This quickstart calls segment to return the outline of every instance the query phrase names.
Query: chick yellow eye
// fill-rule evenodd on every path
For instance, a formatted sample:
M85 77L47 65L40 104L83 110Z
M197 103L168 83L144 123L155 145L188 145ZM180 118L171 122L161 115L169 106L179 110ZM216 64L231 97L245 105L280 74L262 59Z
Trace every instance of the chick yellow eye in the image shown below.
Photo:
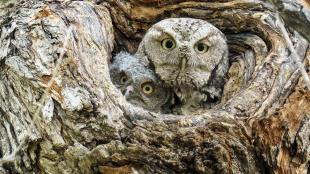
M195 45L195 48L196 52L200 53L204 53L208 51L208 46L206 44L202 43L199 43Z
M120 83L123 84L125 84L128 79L126 75L122 75L120 79Z
M152 83L147 82L147 83L142 84L142 87L141 85L143 93L148 95L153 93L154 91L154 87Z
M163 48L167 50L171 50L175 48L175 43L172 39L168 38L163 40L162 41L161 43Z

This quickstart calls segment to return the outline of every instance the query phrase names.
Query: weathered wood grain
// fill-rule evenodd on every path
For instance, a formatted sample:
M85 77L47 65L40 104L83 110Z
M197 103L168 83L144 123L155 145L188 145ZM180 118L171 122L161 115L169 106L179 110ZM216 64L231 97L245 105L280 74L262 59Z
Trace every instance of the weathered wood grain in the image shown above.
M186 1L137 0L123 1L110 0L97 2L85 1L23 1L1 10L0 31L0 173L160 173L305 173L309 170L310 148L310 94L306 89L284 39L275 23L275 10L270 3L258 0ZM152 113L130 105L111 83L108 71L109 62L113 52L124 49L134 52L147 29L154 23L164 18L181 16L200 18L211 22L226 34L229 45L231 66L221 104L211 110L201 110L194 114L185 116L163 115ZM310 54L307 41L297 32L289 30L295 49L309 71L309 60Z

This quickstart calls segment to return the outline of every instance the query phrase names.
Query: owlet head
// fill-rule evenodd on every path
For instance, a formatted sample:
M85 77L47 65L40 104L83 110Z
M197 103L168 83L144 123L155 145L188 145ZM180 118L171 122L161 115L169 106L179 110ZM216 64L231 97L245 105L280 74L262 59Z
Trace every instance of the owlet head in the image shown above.
M146 56L150 62L154 65L156 72L163 81L168 85L172 87L178 87L182 88L187 87L199 89L209 84L211 78L218 77L222 77L226 74L228 67L228 49L225 36L221 31L206 21L198 19L186 18L170 18L161 21L152 26L145 35L139 47L137 54Z
M115 56L113 62L110 67L110 73L112 81L114 84L122 93L130 103L151 111L158 112L162 111L165 106L168 102L171 96L170 90L163 87L160 80L156 77L154 72L140 59L127 53L121 52Z

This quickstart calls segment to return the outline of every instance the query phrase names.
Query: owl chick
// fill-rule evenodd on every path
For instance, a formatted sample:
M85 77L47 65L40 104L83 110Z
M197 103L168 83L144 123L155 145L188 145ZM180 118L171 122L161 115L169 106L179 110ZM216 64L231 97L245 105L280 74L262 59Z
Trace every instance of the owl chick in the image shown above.
M168 88L163 87L161 82L156 76L154 72L149 68L148 64L137 57L125 52L119 52L113 59L113 61L110 67L110 75L113 83L122 93L125 96L126 100L132 104L154 112L159 112L164 113L168 112L170 105L172 94L172 90Z
M165 84L173 88L175 93L181 101L181 114L186 114L204 106L208 106L213 103L217 103L221 96L225 75L228 70L228 48L225 36L221 31L211 24L203 20L190 18L170 18L161 21L155 24L147 31L140 44L136 55L150 61L155 68L156 73Z

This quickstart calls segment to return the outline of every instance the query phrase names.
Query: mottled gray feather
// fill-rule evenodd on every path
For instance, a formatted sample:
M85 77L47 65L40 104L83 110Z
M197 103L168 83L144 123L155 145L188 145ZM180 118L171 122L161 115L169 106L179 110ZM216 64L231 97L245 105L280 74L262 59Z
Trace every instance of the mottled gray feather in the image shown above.
M113 58L113 62L110 66L110 74L113 84L119 89L129 102L135 105L151 111L165 113L170 106L172 93L171 89L163 87L161 82L156 76L149 66L147 62L142 59L125 52L120 52ZM153 92L149 93L145 93L145 89L150 89L148 88L153 88Z
M155 68L156 73L165 84L173 88L175 93L181 101L180 112L182 114L187 114L209 103L216 103L221 96L225 76L228 70L228 48L225 36L221 31L214 26L204 20L189 18L170 18L161 21L153 25L146 34L140 44L136 55L151 63ZM172 41L176 45L172 49L168 49L163 45L171 46L171 45L163 44L167 39ZM198 52L201 50L202 46L208 48L207 51ZM200 45L200 49L198 49L198 45Z

